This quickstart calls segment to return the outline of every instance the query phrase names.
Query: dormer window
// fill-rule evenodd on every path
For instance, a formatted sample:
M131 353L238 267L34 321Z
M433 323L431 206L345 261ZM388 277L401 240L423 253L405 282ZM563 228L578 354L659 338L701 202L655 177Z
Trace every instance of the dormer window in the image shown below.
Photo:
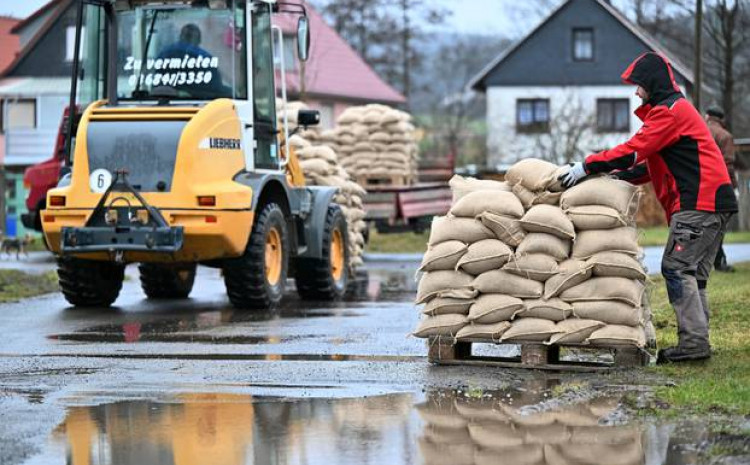
M592 28L575 28L573 31L573 61L593 61L594 57L594 32Z

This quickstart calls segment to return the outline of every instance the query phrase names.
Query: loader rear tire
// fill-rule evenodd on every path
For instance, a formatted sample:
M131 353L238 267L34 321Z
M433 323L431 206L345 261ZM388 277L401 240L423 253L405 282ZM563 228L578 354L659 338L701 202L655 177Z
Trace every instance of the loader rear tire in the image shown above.
M269 203L257 214L245 252L241 257L227 261L223 268L225 283L229 299L233 306L240 309L250 309L265 310L274 308L280 303L285 291L288 270L289 254L289 242L285 214L277 203Z
M123 283L125 266L110 262L85 260L68 257L58 258L58 275L60 287L65 298L70 304L80 307L108 307L117 299Z
M151 263L141 263L139 267L140 279L142 288L149 299L187 299L193 287L196 274L196 264L191 263L176 265L167 265Z
M322 259L301 259L297 262L295 280L299 296L304 300L330 301L337 300L343 297L347 289L349 273L349 254L348 231L346 220L341 209L338 205L329 205L323 234Z

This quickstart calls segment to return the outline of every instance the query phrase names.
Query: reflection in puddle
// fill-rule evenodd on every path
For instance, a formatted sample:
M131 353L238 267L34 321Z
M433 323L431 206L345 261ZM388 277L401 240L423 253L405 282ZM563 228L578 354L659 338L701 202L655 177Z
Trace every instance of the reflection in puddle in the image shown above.
M634 425L612 425L619 400L599 397L591 402L533 412L521 407L543 401L544 390L486 392L435 391L424 395L398 394L352 399L280 399L224 394L183 395L167 403L139 401L127 401L93 407L71 407L65 422L54 432L47 456L56 451L72 465L145 464L183 465L202 464L232 465L249 464L404 464L445 465L496 464L531 465L541 464L676 465L696 463L697 457L689 450L706 436L703 428L675 431L672 426Z

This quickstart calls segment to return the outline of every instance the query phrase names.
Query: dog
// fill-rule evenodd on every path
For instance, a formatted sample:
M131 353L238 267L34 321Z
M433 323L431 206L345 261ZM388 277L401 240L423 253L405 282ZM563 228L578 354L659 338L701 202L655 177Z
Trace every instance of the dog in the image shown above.
M23 254L27 257L29 256L27 248L33 241L33 239L31 235L27 233L23 238L15 237L2 238L2 242L0 242L0 254L6 254L9 258L14 251L17 259L15 260L20 260L20 255Z

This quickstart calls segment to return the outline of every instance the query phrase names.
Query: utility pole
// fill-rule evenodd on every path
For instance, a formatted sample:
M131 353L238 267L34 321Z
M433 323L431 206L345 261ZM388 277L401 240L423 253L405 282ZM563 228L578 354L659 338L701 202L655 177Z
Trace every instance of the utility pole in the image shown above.
M693 100L694 106L701 112L702 63L702 34L703 12L703 0L696 0L695 29L695 56L694 79Z
M403 27L402 44L403 62L403 85L404 95L406 98L406 108L409 109L410 104L411 78L410 80L411 66L411 55L410 44L411 34L409 12L410 0L401 0Z

